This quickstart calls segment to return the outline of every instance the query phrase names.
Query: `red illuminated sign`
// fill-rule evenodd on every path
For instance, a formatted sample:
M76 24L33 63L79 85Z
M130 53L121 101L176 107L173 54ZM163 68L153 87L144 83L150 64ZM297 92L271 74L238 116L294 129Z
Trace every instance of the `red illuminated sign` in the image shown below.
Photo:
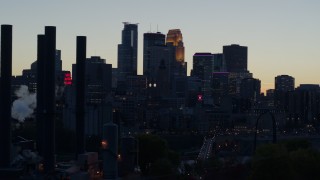
M72 85L72 81L71 74L69 73L65 73L64 78L64 85Z

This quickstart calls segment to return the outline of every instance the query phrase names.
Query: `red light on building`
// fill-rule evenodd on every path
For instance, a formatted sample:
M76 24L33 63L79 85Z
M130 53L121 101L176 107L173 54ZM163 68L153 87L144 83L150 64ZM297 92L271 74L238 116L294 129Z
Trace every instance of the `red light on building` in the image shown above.
M70 72L66 73L65 72L64 79L64 85L72 85L72 80Z
M202 101L203 99L203 97L200 93L198 96L198 101Z

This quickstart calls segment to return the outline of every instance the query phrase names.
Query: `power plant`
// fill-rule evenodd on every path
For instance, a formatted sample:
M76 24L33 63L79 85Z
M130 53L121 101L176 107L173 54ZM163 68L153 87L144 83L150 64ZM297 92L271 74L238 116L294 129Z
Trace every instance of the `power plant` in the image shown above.
M45 33L37 36L36 87L36 131L36 148L38 155L42 160L39 166L36 170L42 172L43 175L39 174L37 178L46 177L53 177L57 175L57 165L55 149L55 135L56 113L56 65L55 61L56 55L56 27L52 26L45 26ZM22 170L12 167L13 156L11 132L11 117L12 99L11 101L12 85L11 81L12 75L12 25L1 25L1 64L0 99L0 171L0 179L18 179ZM90 175L99 172L98 152L86 152L85 143L85 96L86 82L85 78L86 62L86 36L78 36L76 44L76 72L75 85L76 103L75 108L76 120L75 124L76 128L76 140L75 159L77 163L70 166L80 166L80 169L72 172L71 179L88 179ZM108 147L101 146L103 152L104 176L109 179L114 179L118 177L117 165L118 155L118 130L117 125L111 123L112 119L108 119L104 122L111 122L102 127L103 135L103 142L107 141ZM81 167L89 166L90 171L81 173ZM26 156L31 152L24 152ZM20 160L15 158L14 163ZM31 156L37 156L33 152Z

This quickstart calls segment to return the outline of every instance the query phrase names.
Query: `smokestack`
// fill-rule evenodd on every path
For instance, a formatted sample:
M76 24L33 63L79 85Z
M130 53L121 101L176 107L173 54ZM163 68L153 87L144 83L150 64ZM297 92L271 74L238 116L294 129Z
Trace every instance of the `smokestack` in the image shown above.
M10 148L11 144L11 87L12 65L12 25L1 25L1 70L0 93L0 168L6 168L10 166L10 162L11 150Z
M84 130L85 118L84 120L85 112L84 114L85 108L85 72L86 50L86 37L84 36L77 36L77 40L76 59L76 144L76 157L80 154L84 153L85 151L85 134Z
M46 67L44 61L45 63L46 55L46 36L44 35L38 35L37 50L37 113L36 117L37 129L37 149L40 155L43 156L43 147L44 139L43 134L45 133L44 128L44 123L45 103L45 99L46 95L44 87L45 81L45 73Z
M50 26L45 26L46 50L46 58L44 62L44 66L46 67L45 72L44 90L46 98L45 99L44 111L45 115L44 122L44 132L43 137L45 138L43 142L43 148L44 168L45 172L50 172L54 171L55 165L55 131L55 74L55 62L56 40L56 27Z

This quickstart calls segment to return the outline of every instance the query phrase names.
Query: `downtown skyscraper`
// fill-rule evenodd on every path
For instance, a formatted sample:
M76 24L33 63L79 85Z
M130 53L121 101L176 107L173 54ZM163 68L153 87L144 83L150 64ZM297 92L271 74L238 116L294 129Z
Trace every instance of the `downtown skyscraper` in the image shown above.
M235 44L233 44L229 46L223 46L223 52L225 60L227 72L247 72L248 61L247 56L248 52L248 48L244 46L240 46Z
M166 40L167 45L168 43L172 43L175 48L176 46L176 61L179 62L183 63L184 61L185 50L184 47L182 34L180 29L171 29L170 31L169 29Z
M121 44L118 45L118 70L119 68L120 77L124 78L129 75L137 75L137 60L138 40L138 24L133 24L126 22L124 22L124 28L122 31L122 40Z
M156 72L160 64L160 61L164 58L159 56L165 54L163 50L161 49L166 49L165 42L165 35L159 32L155 33L144 33L143 46L143 74L148 76Z

